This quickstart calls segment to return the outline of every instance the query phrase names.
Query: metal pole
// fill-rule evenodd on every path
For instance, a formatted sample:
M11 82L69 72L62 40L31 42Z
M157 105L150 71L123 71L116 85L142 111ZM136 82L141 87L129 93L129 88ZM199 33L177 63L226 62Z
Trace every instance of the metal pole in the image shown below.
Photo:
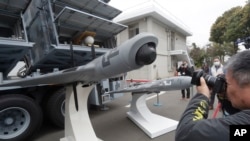
M0 84L4 83L3 82L3 74L4 73L0 72Z
M162 105L159 100L159 91L157 94L157 102L153 104L155 105L153 106L161 106Z

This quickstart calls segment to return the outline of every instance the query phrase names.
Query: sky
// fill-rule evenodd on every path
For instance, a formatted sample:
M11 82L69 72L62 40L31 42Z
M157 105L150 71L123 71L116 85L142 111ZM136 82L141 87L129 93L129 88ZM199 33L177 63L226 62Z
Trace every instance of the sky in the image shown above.
M210 29L213 24L220 15L221 17L223 13L228 10L234 7L239 6L243 6L245 5L247 0L152 0L154 1L160 5L170 13L176 18L184 25L186 26L189 31L191 31L192 35L187 38L187 44L189 45L193 43L197 43L196 44L201 47L204 46L209 43ZM143 3L151 0L110 0L109 5L111 5L122 11Z

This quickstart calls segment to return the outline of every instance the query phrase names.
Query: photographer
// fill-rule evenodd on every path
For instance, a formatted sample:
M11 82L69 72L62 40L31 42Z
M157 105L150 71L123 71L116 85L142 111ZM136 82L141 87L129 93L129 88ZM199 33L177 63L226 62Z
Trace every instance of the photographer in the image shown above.
M189 67L187 61L184 60L182 63L182 64L177 70L177 74L179 72L181 76L191 76L192 74L191 68ZM182 89L181 91L182 95L182 100L186 99L185 98L185 96L188 100L190 97L190 88L186 88L186 89ZM186 97L185 95L185 90L186 90Z
M242 110L222 118L218 118L208 119L209 105L210 92L205 80L203 77L200 77L200 84L197 88L197 93L190 101L179 122L179 124L176 130L175 141L229 141L229 137L230 125L250 125L250 51L248 50L239 53L231 57L229 61L225 67L227 69L226 76L226 95L230 101L233 107Z
M220 61L218 57L215 57L214 60L213 65L210 70L209 74L215 77L219 75L224 73L223 70L223 66ZM210 96L209 109L212 110L213 110L215 98L216 93L214 93L213 90Z

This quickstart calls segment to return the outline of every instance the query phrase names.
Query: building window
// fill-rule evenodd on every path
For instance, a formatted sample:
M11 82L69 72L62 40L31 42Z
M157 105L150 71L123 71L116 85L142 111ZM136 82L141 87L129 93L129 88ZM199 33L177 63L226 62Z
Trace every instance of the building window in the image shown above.
M129 38L131 38L138 34L139 34L139 27L138 23L136 24L130 25L129 28Z
M166 38L167 46L167 51L175 50L175 32L172 31L168 29L166 29L166 34L167 40Z
M175 32L171 31L171 50L175 50Z
M167 51L170 51L171 49L171 31L168 29L166 29L166 37L167 39L166 40L167 44L166 42L167 47Z

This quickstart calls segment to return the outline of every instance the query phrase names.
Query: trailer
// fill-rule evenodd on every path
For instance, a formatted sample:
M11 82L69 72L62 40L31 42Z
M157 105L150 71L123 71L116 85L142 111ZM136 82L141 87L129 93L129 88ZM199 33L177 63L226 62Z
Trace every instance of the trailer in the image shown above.
M6 0L0 1L0 79L0 83L15 79L21 80L28 77L35 77L44 74L58 71L69 68L86 64L95 58L102 55L111 49L116 47L116 35L128 27L112 21L112 19L120 14L120 10L108 5L108 1L94 0ZM53 124L64 129L65 93L65 85L47 85L45 86L19 87L0 87L0 140L9 141L18 141L25 140L33 135L38 131L45 117L49 119ZM89 104L103 107L105 103L109 102L123 95L122 93L114 94L106 94L105 91L113 91L123 87L125 80L125 75L121 75L99 82L93 89L89 97Z

